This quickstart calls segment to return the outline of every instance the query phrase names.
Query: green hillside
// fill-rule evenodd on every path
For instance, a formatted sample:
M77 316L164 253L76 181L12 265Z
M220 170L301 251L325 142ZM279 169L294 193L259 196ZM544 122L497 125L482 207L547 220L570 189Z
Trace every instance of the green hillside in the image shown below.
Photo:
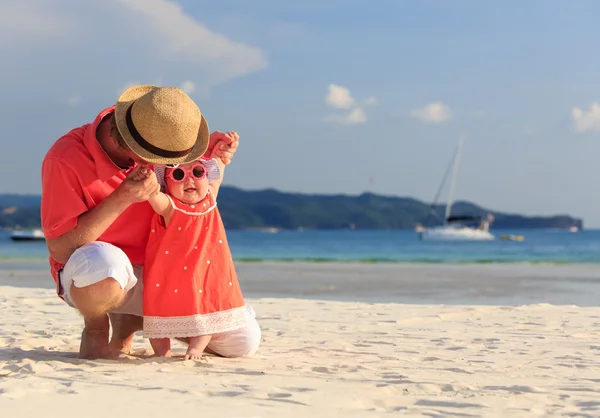
M364 194L358 196L342 195L326 195L287 193L271 190L247 191L232 187L223 186L219 194L219 208L227 227L233 229L276 227L284 229L343 229L347 228L366 229L404 229L413 228L418 223L426 223L431 205L411 198ZM495 216L492 229L515 228L567 228L574 225L583 228L582 220L566 215L560 215L548 217L528 217L516 214L502 213L467 202L458 201L453 205L453 215L479 215L486 216L489 212ZM0 227L34 227L40 224L39 214L40 196L0 194ZM444 207L441 205L435 208L440 220L443 218Z

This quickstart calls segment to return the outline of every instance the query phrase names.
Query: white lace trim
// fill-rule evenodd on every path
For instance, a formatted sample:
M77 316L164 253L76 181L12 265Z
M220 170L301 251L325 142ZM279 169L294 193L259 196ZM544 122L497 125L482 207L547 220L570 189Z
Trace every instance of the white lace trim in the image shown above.
M190 337L202 335L213 334L231 331L245 327L250 319L254 317L254 312L250 306L243 306L238 308L208 314L172 317L144 316L143 323L143 334L145 338L163 338Z
M213 210L217 206L216 202L211 206L209 208L202 212L189 212L177 207L171 197L172 196L166 195L168 198L170 202L173 209L183 213L187 215L196 216L201 216L206 214Z

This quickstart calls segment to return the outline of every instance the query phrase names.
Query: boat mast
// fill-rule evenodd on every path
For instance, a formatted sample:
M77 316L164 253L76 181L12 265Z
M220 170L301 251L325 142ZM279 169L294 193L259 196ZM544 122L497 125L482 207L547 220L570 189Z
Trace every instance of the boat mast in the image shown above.
M450 215L454 197L457 176L460 159L460 155L464 138L464 135L461 135L459 142L457 146L454 158L454 164L450 187L448 200L447 202L445 216L444 220L444 224L447 224L447 220Z

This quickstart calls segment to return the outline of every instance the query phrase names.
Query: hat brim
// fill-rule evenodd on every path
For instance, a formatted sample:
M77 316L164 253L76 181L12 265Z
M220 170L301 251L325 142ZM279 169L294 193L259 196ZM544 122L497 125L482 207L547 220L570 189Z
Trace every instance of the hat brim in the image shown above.
M115 118L117 127L127 146L138 156L144 160L154 165L177 164L184 164L196 160L204 154L208 148L210 137L209 127L203 115L195 144L189 154L183 157L171 158L162 157L152 153L145 149L137 143L131 134L127 126L126 119L126 115L128 110L137 99L158 87L153 85L137 85L129 88L118 98L115 109Z

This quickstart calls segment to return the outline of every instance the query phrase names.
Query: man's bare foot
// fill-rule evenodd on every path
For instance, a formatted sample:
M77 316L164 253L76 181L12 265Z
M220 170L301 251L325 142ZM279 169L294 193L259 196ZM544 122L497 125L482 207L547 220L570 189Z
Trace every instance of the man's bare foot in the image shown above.
M109 347L113 354L131 354L131 344L135 334L135 332L143 330L143 317L133 315L110 313L109 315L112 328L112 336Z
M172 356L171 352L170 339L168 338L151 338L150 343L154 351L156 357L170 357Z
M184 357L184 360L202 360L203 358L202 354L204 350L198 350L200 349L193 348L190 346L187 351Z
M101 317L92 319L84 319L84 329L82 333L79 355L79 358L84 359L91 359L106 358L110 356L110 351L108 342L109 334L109 323L108 316L106 315Z

